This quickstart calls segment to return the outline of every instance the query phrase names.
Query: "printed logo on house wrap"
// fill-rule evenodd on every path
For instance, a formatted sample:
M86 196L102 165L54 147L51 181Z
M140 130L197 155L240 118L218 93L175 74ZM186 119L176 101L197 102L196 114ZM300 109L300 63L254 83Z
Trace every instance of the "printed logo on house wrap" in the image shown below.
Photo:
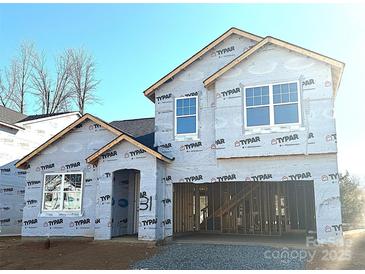
M302 81L302 89L305 90L314 90L315 88L315 80L313 79L310 79Z
M0 207L0 211L8 211L12 208L11 207L7 206L2 206L4 207Z
M14 188L12 187L4 187L6 188L1 188L0 191L0 193L2 193L6 195L9 194L9 195L14 193Z
M326 141L328 142L332 142L337 143L337 134L333 133L334 134L330 134L326 135Z
M25 229L36 228L38 223L38 219L27 219L29 220L24 220L23 222L23 226Z
M96 123L89 126L89 131L94 131L94 132L106 130L106 129L99 124Z
M226 139L223 138L215 140L215 142L211 145L211 149L225 149L225 140Z
M311 131L309 134L308 132L308 144L315 144L315 140L310 140L313 139L314 139L314 135Z
M166 152L171 150L172 148L172 144L170 143L164 143L166 144L162 144L158 146L161 151L166 151Z
M235 87L237 88L234 88L220 92L219 91L216 95L217 98L221 98L225 100L226 99L239 98L241 97L240 93L241 91L239 87Z
M37 207L38 205L38 200L32 199L27 200L25 201L26 207L31 208Z
M41 181L27 181L26 184L27 188L30 189L40 188L41 186Z
M165 94L158 96L154 97L156 98L156 102L159 104L161 103L165 103L169 102L170 104L171 100L169 99L172 99L172 93L167 93L169 94Z
M300 143L298 142L299 138L298 134L290 134L292 135L287 135L280 137L279 137L272 139L271 143L272 145L276 145L279 144L279 146L284 146L299 145Z
M125 154L124 156L125 158L136 159L146 158L147 157L146 152L144 149L138 149L136 150L130 151L126 153Z
M55 219L48 221L44 222L43 226L45 227L49 227L51 229L63 229L64 227L64 220L61 218L57 219Z
M197 175L194 175L180 179L179 182L193 182L202 181L203 179L203 175L199 175L201 174Z
M172 178L170 175L162 178L162 182L172 182Z
M73 169L80 167L81 163L80 165L80 162L75 162L73 163L66 164L63 166L61 166L61 171L63 171Z
M211 53L211 56L214 57L218 56L219 58L232 56L236 55L234 54L235 48L234 46L229 46L231 47L228 47L221 49L215 51Z
M196 142L183 145L180 147L180 151L191 152L198 152L203 151L202 144L202 142L198 141L200 142Z
M342 224L338 224L334 225L326 225L324 229L326 233L329 233L333 231L336 232L341 232L342 230Z
M218 182L233 181L237 180L237 178L236 174L230 174L226 175L214 177L211 180L211 182Z
M39 171L43 171L51 169L55 167L55 164L53 163L49 164L43 165L42 166L36 167L36 171L39 172Z
M183 96L186 97L198 96L199 92L200 91L197 91L193 92L187 93Z
M11 219L9 218L3 218L5 219L0 219L0 225L3 226L9 226L11 221Z
M248 148L254 148L261 147L261 140L259 136L255 136L253 137L247 138L235 141L234 144L235 147L239 147L243 149Z
M311 172L310 172L306 171L308 172L304 172L296 174L295 174L284 176L282 178L283 181L288 181L286 180L295 181L302 180L306 180L310 178L312 178Z
M111 204L111 197L108 193L107 195L103 195L98 198L97 204L105 205L106 204Z
M259 181L272 180L272 174L263 174L259 175L253 175L255 176L246 177L245 181Z
M329 173L331 174L326 174L321 176L321 181L326 182L328 182L337 183L339 179L340 178L339 173Z
M1 168L0 171L1 174L4 175L8 175L11 171L11 169L9 168Z
M102 159L108 161L112 161L116 160L116 156L118 155L117 151L114 150L114 151L107 152L101 155Z
M91 222L90 218L86 218L84 219L83 219L72 221L69 223L69 227L74 227L76 229L89 229L91 224Z
M140 226L148 226L157 224L157 218L155 218L153 219L142 220L140 223Z

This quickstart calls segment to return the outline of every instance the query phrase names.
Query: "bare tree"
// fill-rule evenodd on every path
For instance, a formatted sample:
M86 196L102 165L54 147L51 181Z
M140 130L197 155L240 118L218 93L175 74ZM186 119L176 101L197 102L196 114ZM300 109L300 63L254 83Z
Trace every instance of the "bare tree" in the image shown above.
M70 49L66 52L70 58L72 64L71 67L71 79L73 95L77 106L81 114L84 114L86 104L94 103L99 101L95 94L96 88L100 81L96 80L95 76L95 72L96 66L92 56L83 49Z
M32 62L33 72L31 76L32 86L43 114L51 114L69 110L72 99L71 78L71 60L66 51L65 53L56 58L56 79L54 82L46 69L46 59L44 54L34 54Z
M10 69L6 68L1 72L0 73L0 104L5 107L9 108L13 108L14 106L13 99L13 95L15 92L17 77L17 70L16 63L13 61L10 67Z
M0 100L2 105L12 108L24 114L25 108L25 99L26 95L29 91L29 80L31 72L31 61L33 54L33 44L23 42L20 47L19 55L14 58L11 62L10 68L4 68L4 76L0 76Z

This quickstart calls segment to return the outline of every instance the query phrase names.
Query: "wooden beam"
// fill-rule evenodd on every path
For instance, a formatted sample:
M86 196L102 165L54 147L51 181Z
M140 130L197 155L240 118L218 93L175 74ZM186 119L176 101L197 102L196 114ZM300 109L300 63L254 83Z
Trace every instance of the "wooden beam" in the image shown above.
M17 162L16 165L17 168L24 169L26 165L31 159L49 146L54 143L65 135L70 131L83 122L88 119L92 121L97 124L99 124L106 129L117 135L123 134L122 133L122 132L104 121L92 115L87 113L75 121L55 135L48 140L44 143Z
M257 42L261 41L262 37L240 30L236 28L231 28L201 50L195 54L183 63L174 69L174 70L167 74L159 80L144 91L144 95L148 97L150 100L154 101L153 96L156 89L157 89L167 81L172 78L177 74L185 69L194 62L199 59L210 50L216 46L232 34L236 34L247 38Z
M165 162L170 163L172 162L172 160L155 151L151 149L139 142L125 134L121 134L116 138L109 143L104 146L87 158L86 161L88 163L95 164L100 156L108 150L122 141L125 140L130 143L140 148L145 150L148 153Z
M204 80L203 83L207 89L211 85L220 77L225 73L230 70L253 54L258 50L264 46L269 43L285 48L289 50L303 55L326 63L332 66L335 70L339 72L339 76L341 77L345 64L344 63L329 57L301 47L273 37L268 36L248 50L244 52L239 56ZM340 77L337 82L334 83L335 88L334 91L335 96L340 82Z

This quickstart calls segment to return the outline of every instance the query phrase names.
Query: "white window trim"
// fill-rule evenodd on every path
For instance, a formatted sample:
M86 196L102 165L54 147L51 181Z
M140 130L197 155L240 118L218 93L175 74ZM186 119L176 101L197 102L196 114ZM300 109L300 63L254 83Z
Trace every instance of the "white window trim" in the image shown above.
M56 172L52 173L45 173L43 177L42 199L42 207L41 205L42 212L47 213L53 212L66 213L66 212L73 213L79 213L82 211L83 193L83 184L84 186L83 177L83 172L59 172ZM81 176L80 203L80 209L76 210L73 210L63 209L63 196L64 192L63 188L64 182L64 177L65 175L69 175L72 174L80 174ZM49 175L53 176L57 175L61 175L61 197L62 201L61 204L61 208L59 209L54 210L44 209L44 201L45 193L48 192L53 192L51 191L45 191L45 188L46 176L50 176Z
M198 108L198 96L182 96L184 97L179 97L175 98L174 103L174 132L175 138L197 138L198 136L198 127L199 129L198 122L198 117L199 113ZM190 117L195 115L187 115L177 116L177 100L182 99L192 99L190 98L195 98L196 100L196 112L195 116L196 120L196 124L195 133L185 133L181 134L177 133L177 118L180 117Z
M277 82L247 86L244 87L243 97L244 115L244 129L248 130L253 129L259 129L283 127L299 126L302 124L301 101L301 88L299 84L299 79L294 81ZM274 106L277 105L293 104L294 102L275 104L273 102L273 85L288 84L292 83L297 83L298 99L298 123L294 123L274 124ZM261 107L269 106L269 110L270 124L268 125L251 126L247 126L247 117L246 94L246 88L264 87L262 86L269 86L269 105L261 105L256 107ZM255 106L251 108L255 108Z

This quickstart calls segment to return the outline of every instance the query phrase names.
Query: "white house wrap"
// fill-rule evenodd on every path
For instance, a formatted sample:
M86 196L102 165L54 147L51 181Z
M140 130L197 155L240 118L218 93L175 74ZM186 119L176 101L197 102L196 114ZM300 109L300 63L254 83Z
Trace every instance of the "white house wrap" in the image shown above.
M90 115L86 115L50 142L18 162L16 166L25 168L29 163L25 199L41 201L45 196L44 184L45 174L82 174L80 209L72 211L57 210L42 210L41 203L26 205L24 209L22 236L66 235L87 236L97 239L107 239L126 234L138 234L138 239L151 240L160 240L179 232L206 230L225 232L267 234L289 232L296 229L311 233L316 232L318 243L342 242L341 207L339 193L335 120L333 116L334 101L344 65L335 60L270 37L263 38L235 29L231 29L144 92L155 104L154 131L136 135L125 127L112 126ZM270 124L263 126L248 126L249 99L248 90L252 87L261 87L261 102L270 112ZM295 92L294 104L297 108L297 123L273 123L281 119L288 119L288 115L278 114L275 101L277 87L286 88L290 86L289 97ZM291 186L303 187L308 195L303 215L299 212L301 205L292 206L294 197L290 197ZM179 134L179 115L186 121L196 119L196 130L191 134ZM239 191L232 192L232 187L242 189L243 197L236 197ZM179 113L179 108L190 108L191 113ZM253 199L260 204L260 209L255 211ZM253 196L254 187L258 189L259 196ZM219 186L219 200L215 198L218 193L213 191ZM298 216L305 216L304 226ZM296 209L296 219L291 219ZM267 87L268 95L263 94ZM62 197L60 203L66 203ZM245 190L249 185L252 190ZM62 187L66 184L63 178Z

